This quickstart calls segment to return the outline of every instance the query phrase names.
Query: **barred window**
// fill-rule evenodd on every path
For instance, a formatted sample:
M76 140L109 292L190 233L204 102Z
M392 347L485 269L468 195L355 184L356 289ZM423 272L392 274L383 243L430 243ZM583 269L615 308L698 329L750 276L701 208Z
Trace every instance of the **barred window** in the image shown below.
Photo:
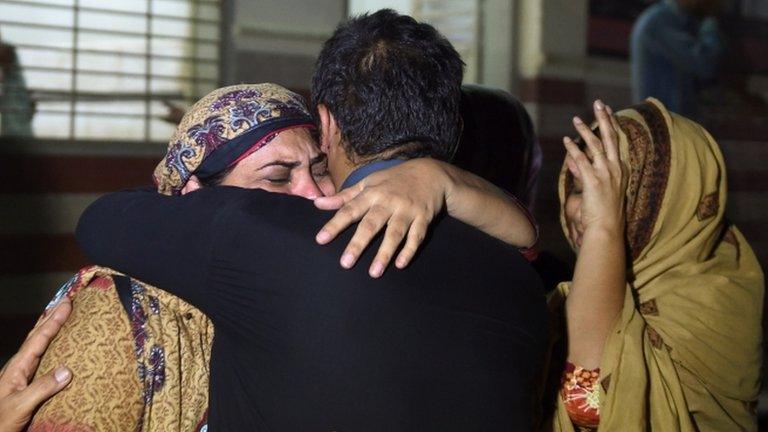
M219 85L220 2L212 0L0 0L0 64L2 72L0 91L0 129L4 135L77 140L167 141L175 126L162 118L170 112L166 104L187 105Z

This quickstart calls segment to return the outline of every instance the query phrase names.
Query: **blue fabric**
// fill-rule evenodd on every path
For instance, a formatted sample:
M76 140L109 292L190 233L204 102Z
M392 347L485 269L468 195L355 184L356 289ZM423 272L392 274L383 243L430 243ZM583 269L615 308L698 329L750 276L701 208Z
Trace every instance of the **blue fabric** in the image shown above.
M401 164L405 162L405 160L399 159L390 159L392 160L375 161L354 170L343 183L341 189L345 189L354 185L366 177L378 171L384 170Z
M692 118L698 117L698 101L697 94L700 87L716 77L719 65L725 46L716 20L712 18L700 20L681 9L675 0L666 0L649 7L638 19L632 31L631 43L632 90L635 103L639 102L648 97L655 97L665 104L669 110Z

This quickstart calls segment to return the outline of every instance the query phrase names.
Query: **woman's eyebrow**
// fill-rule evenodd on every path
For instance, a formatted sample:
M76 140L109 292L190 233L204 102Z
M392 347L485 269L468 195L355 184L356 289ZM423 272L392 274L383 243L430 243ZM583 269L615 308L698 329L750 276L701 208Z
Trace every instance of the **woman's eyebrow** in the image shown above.
M258 168L257 171L264 169L271 166L280 166L292 169L300 165L300 162L296 161L295 161L276 160L268 163Z

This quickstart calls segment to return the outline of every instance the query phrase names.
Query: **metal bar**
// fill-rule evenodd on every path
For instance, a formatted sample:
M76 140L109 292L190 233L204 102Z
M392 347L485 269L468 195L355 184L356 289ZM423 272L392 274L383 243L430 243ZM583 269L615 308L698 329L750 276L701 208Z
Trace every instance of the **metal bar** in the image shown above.
M149 57L152 50L152 22L151 18L152 14L152 0L146 0L146 27L145 66L145 84L144 107L144 138L146 142L150 142L150 124L151 120L150 116L151 104L150 100L151 90L151 81L152 69L151 58Z
M119 101L124 100L128 101L135 100L144 100L144 93L128 92L86 92L80 91L76 92L57 90L53 90L30 87L14 86L8 86L5 88L24 88L28 90L33 94L36 101L41 102L47 102L64 100L68 100L72 95L77 96L79 100L92 101ZM185 98L183 94L178 92L168 93L153 92L151 96L152 100L163 100L167 99L184 100Z
M55 9L62 10L71 10L71 6L47 3L31 0L0 0L0 4L5 4ZM140 17L144 17L145 13L114 9L109 9L85 6L81 6L80 10L84 12L101 13L126 16ZM214 19L194 18L188 18L179 16L160 14L152 14L153 18L173 20L186 22L191 21L212 25L218 25L219 21Z
M34 114L59 115L68 117L74 114L74 116L103 117L120 118L143 119L147 118L154 119L163 119L163 115L148 115L144 113L137 114L133 113L107 112L83 111L77 111L73 112L68 110L42 109L37 109ZM26 112L28 109L9 107L0 108L0 112Z
M33 28L62 31L73 31L72 27L66 26L25 22L0 21L0 26L5 26ZM116 30L97 29L93 28L79 27L77 31L84 33L104 34L116 36L139 37L145 37L146 35L142 33ZM218 45L219 41L215 39L179 36L163 34L154 34L153 38L188 41L192 41L197 43L204 44Z
M79 31L79 12L78 8L79 4L79 0L74 0L73 10L72 53L71 52L73 69L71 73L71 89L72 95L70 98L70 111L73 113L76 111L76 98L75 96L77 92L77 75L75 71L77 68L77 62L78 56L77 52ZM69 122L70 124L69 136L71 140L75 140L76 119L75 114L70 114Z
M140 114L128 113L94 112L90 111L75 111L74 113L67 110L58 110L42 109L35 112L40 114L69 116L73 113L75 117L79 116L98 117L124 118L143 119L147 116L143 113ZM161 116L156 116L157 118L161 118Z
M191 82L192 91L188 94L195 95L199 92L197 82ZM198 45L193 41L191 44L191 49L192 55L196 55L198 49ZM189 65L191 65L191 71L193 76L197 76L197 64L193 62ZM191 26L192 34L197 37L198 26L193 23ZM192 16L197 16L199 12L197 5L193 5L191 9L192 9Z
M25 66L23 70L51 72L70 73L86 74L110 76L134 78L146 78L164 80L178 80L194 82L217 82L217 78L207 78L191 76L163 75L148 75L145 73L139 73L112 71L95 70L78 68L65 68L41 66Z
M246 37L265 38L272 38L295 41L308 42L325 42L331 35L331 33L324 33L316 32L308 33L304 32L300 29L287 29L283 30L263 28L264 27L251 26L246 24L244 25L238 25L235 30L238 35Z
M220 0L162 0L168 2L186 3L201 4L201 5L218 6L220 1ZM0 3L10 1L18 1L16 0L0 0ZM56 5L55 3L47 3L45 4ZM39 2L41 1L37 0Z
M234 9L233 0L222 0L220 12L220 25L218 69L219 83L220 87L233 83L235 80L234 72L235 68L226 66L235 64L235 50L229 48L235 46L232 32L234 19Z
M184 61L191 61L203 63L219 63L219 58L211 58L183 56L176 56L160 54L152 54L149 56L153 59L173 60ZM110 51L91 49L86 49L80 48L76 51L83 54L121 56L140 58L145 59L146 55L142 53L135 53L120 51ZM43 50L59 52L62 51L71 51L71 48L65 47L59 47L30 44L13 44L18 49Z

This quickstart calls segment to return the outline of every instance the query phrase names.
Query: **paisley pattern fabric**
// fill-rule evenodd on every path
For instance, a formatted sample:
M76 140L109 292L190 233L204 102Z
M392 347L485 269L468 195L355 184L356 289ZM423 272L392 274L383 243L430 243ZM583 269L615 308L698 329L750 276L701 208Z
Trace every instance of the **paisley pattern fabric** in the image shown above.
M73 370L73 379L68 387L41 407L30 425L29 431L204 431L208 404L209 360L214 328L205 315L185 302L159 289L131 280L131 314L126 314L117 294L113 277L120 275L112 270L93 266L85 268L64 285L48 307L53 308L64 295L72 299L72 314L43 357L37 375L42 375L64 362Z
M311 117L301 96L275 84L243 84L217 89L201 99L189 109L182 119L176 131L170 140L166 156L158 165L153 176L159 192L168 195L178 195L191 176L215 151L219 153L238 138L253 132L271 131L273 124L313 127ZM226 168L227 163L234 163L244 152L238 151L225 161L222 169ZM256 151L248 144L255 144L265 137L260 135L250 143L245 143L247 151Z

